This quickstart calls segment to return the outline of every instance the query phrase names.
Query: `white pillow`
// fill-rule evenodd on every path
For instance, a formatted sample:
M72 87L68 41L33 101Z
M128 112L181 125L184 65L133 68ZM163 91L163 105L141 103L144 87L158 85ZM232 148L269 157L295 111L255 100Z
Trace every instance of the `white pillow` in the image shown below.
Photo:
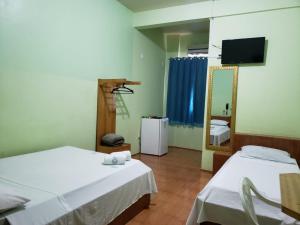
M225 126L230 122L228 122L224 120L220 120L214 119L212 120L211 120L210 124L213 125Z
M20 206L24 206L24 204L30 201L30 200L24 197L17 195L11 191L7 191L2 189L0 189L0 213Z
M276 152L275 154L282 154L286 156L290 156L290 153L286 151L273 148L266 147L262 146L250 145L246 145L246 146L241 147L242 151L261 151L266 152L264 151L269 151L273 153Z
M246 156L256 158L272 161L281 162L283 163L294 164L296 163L295 159L291 158L289 153L285 151L277 149L270 148L261 146L249 145L242 147L242 156Z

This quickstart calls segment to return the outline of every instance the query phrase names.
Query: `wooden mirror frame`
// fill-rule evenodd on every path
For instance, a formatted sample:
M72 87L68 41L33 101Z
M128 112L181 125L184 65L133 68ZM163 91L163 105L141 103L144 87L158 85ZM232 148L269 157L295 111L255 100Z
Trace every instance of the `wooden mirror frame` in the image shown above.
M219 151L232 151L234 139L235 126L236 118L236 110L237 94L238 72L238 66L210 66L209 69L209 73L208 94L207 111L206 132L206 149L210 150ZM233 70L233 76L232 97L232 107L231 111L230 132L230 142L229 146L219 146L211 145L210 142L210 123L212 115L211 116L212 104L212 98L213 72L216 70Z

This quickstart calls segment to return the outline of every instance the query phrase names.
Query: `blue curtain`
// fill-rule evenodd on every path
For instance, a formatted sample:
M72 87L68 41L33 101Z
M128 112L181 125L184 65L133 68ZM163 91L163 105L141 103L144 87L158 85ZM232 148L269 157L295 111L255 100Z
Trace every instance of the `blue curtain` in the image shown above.
M203 127L204 114L205 98L207 66L207 58L197 58L171 58L169 68L168 88L167 99L167 116L171 125L181 125L198 126Z

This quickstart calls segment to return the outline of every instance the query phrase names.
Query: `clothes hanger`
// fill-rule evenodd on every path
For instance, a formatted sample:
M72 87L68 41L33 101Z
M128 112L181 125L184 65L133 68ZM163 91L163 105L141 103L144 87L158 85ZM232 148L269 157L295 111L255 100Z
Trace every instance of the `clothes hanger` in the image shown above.
M114 89L110 92L113 94L133 94L134 92L133 90L125 86L125 83L123 83L122 86L113 88Z

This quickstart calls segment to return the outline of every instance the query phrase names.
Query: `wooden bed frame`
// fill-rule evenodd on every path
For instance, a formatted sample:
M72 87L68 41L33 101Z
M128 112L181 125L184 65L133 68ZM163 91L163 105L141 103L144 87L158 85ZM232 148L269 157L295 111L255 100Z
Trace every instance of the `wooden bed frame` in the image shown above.
M110 223L107 225L124 225L128 222L134 217L138 214L145 209L149 208L150 202L150 194L146 194L143 196L136 202L128 208L122 213L117 217Z
M255 145L264 146L266 147L275 148L286 151L290 153L292 158L296 158L298 165L300 165L300 139L294 138L283 137L275 136L259 135L251 134L239 133L235 133L233 139L233 145L232 154L221 154L225 160L223 160L223 163L235 152L240 150L242 146L249 145ZM200 224L203 225L220 225L215 223L209 222L204 222ZM220 167L223 165L217 165Z
M133 204L128 208L124 211L117 217L111 222L107 225L124 225L128 222L134 217L142 211L147 208L149 208L150 202L150 194L146 194L139 198L138 201ZM3 225L10 225L10 223L6 220L5 220Z

